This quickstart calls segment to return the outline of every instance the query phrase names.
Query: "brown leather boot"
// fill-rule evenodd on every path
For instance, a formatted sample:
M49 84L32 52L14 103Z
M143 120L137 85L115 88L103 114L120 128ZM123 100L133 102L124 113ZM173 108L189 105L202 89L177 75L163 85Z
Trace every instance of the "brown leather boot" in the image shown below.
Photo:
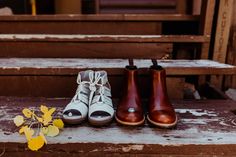
M177 122L177 118L173 107L169 100L166 87L166 74L164 69L160 66L151 66L150 70L151 74L151 78L152 84L151 89L151 93L149 105L149 113L147 117L148 121L154 125L157 126L165 128L169 128L175 126Z
M125 83L124 90L122 98L119 103L117 107L116 115L116 119L118 123L120 123L124 125L129 125L133 126L136 125L140 125L144 123L145 119L143 112L141 101L137 85L137 67L135 66L126 66L125 73Z

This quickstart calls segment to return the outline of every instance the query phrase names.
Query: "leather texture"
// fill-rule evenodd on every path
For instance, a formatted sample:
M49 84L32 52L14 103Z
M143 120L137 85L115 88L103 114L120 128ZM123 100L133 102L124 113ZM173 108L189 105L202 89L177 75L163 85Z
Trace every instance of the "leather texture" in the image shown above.
M137 67L135 66L127 66L125 69L125 81L123 95L117 107L116 118L118 122L127 125L139 125L143 123L145 119L142 107L140 95L138 90L137 79Z
M170 127L176 124L177 118L173 107L169 100L166 87L166 73L164 69L160 66L153 66L150 68L151 82L151 93L149 101L149 109L148 120L155 125L160 126Z

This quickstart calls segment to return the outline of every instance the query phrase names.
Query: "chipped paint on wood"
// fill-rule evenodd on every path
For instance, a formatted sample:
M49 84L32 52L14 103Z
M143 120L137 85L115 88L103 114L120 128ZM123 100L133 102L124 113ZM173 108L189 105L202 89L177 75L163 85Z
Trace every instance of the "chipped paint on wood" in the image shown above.
M176 111L180 113L190 113L195 116L197 117L198 115L200 117L204 115L210 116L213 117L218 115L214 112L213 111L209 111L200 109L177 109Z
M110 74L123 74L124 67L128 64L128 59L85 59L67 58L61 59L63 58L6 58L8 59L0 58L0 74L4 75L53 75L77 75L78 71L86 69L92 69L96 70L101 69L106 70ZM209 60L157 60L158 64L166 68L167 75L194 75L217 74L236 74L236 70L235 66L224 64ZM151 60L145 59L135 59L134 63L140 69L140 73L147 73L148 68L152 65Z
M54 67L55 68L76 68L74 67L81 68L97 68L95 67L102 68L108 67L111 68L124 68L128 63L128 59L81 59L69 58L65 59L59 58L55 59L49 58L10 58L6 59L2 58L0 60L0 68L4 69L13 68L46 68ZM209 60L157 60L158 64L166 68L176 67L180 68L182 67L201 68L233 68L236 66L220 63L215 61ZM152 65L152 63L150 59L134 59L134 64L135 64L140 68L144 68L148 67Z
M48 138L48 144L81 143L100 143L123 144L131 144L120 149L123 151L143 150L143 145L154 144L165 146L197 145L208 145L213 144L217 145L226 144L236 144L236 116L230 111L236 107L235 102L229 101L202 101L190 102L179 101L172 103L176 109L179 119L177 127L169 130L161 129L152 127L146 124L142 127L131 127L118 126L115 122L110 126L99 128L90 127L87 123L72 127L66 127L57 138ZM6 143L10 142L25 143L25 137L18 134L18 130L14 125L12 119L16 115L21 114L21 110L28 105L31 109L35 109L38 106L43 103L49 104L58 108L57 112L60 116L64 106L68 103L69 99L55 99L33 98L29 99L23 98L14 98L8 99L4 97L0 97L0 125L2 126L0 129L0 141Z
M144 42L150 43L163 42L198 42L196 43L203 42L209 42L210 38L208 36L196 35L177 35L179 36L171 35L95 35L87 34L89 35L77 34L70 35L66 34L62 35L52 34L0 34L0 41L29 41L27 42L41 41L45 42L49 41L60 41L81 42L110 42L139 42L137 43Z

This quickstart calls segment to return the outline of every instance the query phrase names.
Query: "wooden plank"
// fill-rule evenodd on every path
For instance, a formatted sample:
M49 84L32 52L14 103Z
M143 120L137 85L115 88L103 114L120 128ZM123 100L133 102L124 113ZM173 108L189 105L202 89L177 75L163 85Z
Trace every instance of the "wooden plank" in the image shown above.
M214 0L202 0L201 3L201 8L200 19L201 17L200 24L200 30L199 28L200 34L211 37L212 26L214 13L215 11L215 5L216 1ZM200 59L209 59L209 54L210 42L208 43L203 43L201 44L200 53ZM206 79L204 76L203 77L199 77L199 81L198 82L200 85L204 83L205 83Z
M184 14L188 13L187 12L187 1L185 0L176 0L176 9L177 13Z
M152 35L161 34L161 23L154 21L80 21L76 20L60 21L19 21L0 21L0 33L3 34L59 34L95 34L118 35Z
M52 58L6 58L8 59L0 58L0 75L76 75L80 70L91 69L97 70L102 69L108 71L109 74L118 75L123 74L123 70L126 65L128 65L128 60L122 59L79 59L73 58L75 59L69 58L70 59ZM213 74L217 75L230 74L236 74L236 70L235 66L233 66L208 60L157 60L159 65L163 66L166 70L168 75L208 75ZM140 73L143 74L147 73L147 68L149 68L152 64L151 60L139 59L135 59L134 62L140 69Z
M236 65L236 27L231 27L231 31L230 36L229 45L227 55L227 64ZM226 76L225 78L225 82L224 86L226 89L231 88L236 88L236 77L234 76ZM236 5L236 0L235 2L235 7Z
M144 58L148 59L152 58L159 59L166 55L171 55L172 51L173 45L169 43L114 43L98 43L89 43L67 42L62 43L60 42L0 42L0 57L5 57L3 58L9 57L44 58L103 58L134 58L144 59Z
M55 3L55 8L56 14L81 14L82 7L81 2L81 0L77 1L79 0L70 0L68 4L68 1L64 0L56 0Z
M231 23L231 19L233 8L233 0L222 0L219 5L219 9L217 22L215 38L214 44L213 55L213 60L223 63L225 63L226 59L227 49L228 44L229 34ZM211 78L211 83L217 87L220 88L222 88L223 75L219 77L213 76Z
M32 97L72 97L75 93L77 88L76 79L78 74L76 74L67 76L65 75L58 76L56 75L49 75L45 76L41 75L36 76L30 75L19 76L13 75L6 75L0 77L0 89L1 87L0 94L2 96L12 96L23 97L27 96ZM183 89L184 77L167 77L166 81L167 83L168 96L172 99L183 99ZM123 90L124 78L123 74L115 75L109 73L108 79L110 84L112 88L112 98L120 98ZM138 79L139 81L139 85L145 84L145 86L140 86L140 91L141 97L145 99L149 98L150 92L150 75L139 75Z
M153 7L157 9L160 8L173 8L177 5L176 4L174 0L169 1L163 0L136 0L135 2L132 0L120 1L122 0L100 0L100 4L99 4L101 8L123 8L133 8L137 7L146 8L153 8Z
M124 43L145 43L170 42L184 42L189 43L189 42L193 43L194 42L198 43L205 42L209 42L210 38L206 36L196 35L80 35L62 35L42 34L1 34L0 37L0 42L14 41L15 42L19 41L34 42L41 42L39 41L46 42L46 41L53 42L104 42L117 43L115 42Z
M75 156L82 155L90 156L105 155L116 155L131 156L129 155L138 156L160 155L165 156L191 156L195 157L202 156L235 156L236 142L236 133L235 116L234 112L236 104L232 101L206 100L200 101L172 101L179 118L178 124L176 128L169 130L156 128L145 124L144 126L131 128L117 125L115 122L109 126L98 128L91 127L86 122L81 125L72 127L68 126L55 138L48 138L48 144L44 148L37 152L37 156L55 156L55 153L61 156ZM27 149L26 141L24 136L18 134L18 129L14 125L12 118L17 115L22 114L21 110L26 107L34 108L38 107L42 104L46 104L51 107L57 107L56 113L60 115L63 108L69 101L69 99L56 99L34 98L26 98L0 97L0 114L0 125L2 126L0 129L0 146L5 148L4 156L29 156L34 154Z
M216 29L214 49L213 52L213 59L222 63L225 63L226 59L227 48L229 36L230 29L231 23L231 19L233 8L233 0L221 0L220 3Z
M201 11L201 6L202 0L193 0L193 5L192 14L195 15L200 15Z
M35 16L23 15L1 16L0 17L0 21L12 21L10 22L17 21L17 22L24 21L51 21L55 22L58 21L65 21L63 22L70 21L119 21L167 21L198 21L200 17L197 15L192 15L172 14L98 14L94 15L39 15Z
M132 9L128 8L118 8L120 9L114 8L103 8L105 9L100 9L100 14L175 14L176 12L175 8L167 8L169 9L162 8L158 9L154 8L130 8Z
M201 14L200 27L200 34L207 36L211 36L212 25L214 12L215 6L215 0L202 0ZM204 43L201 49L201 59L208 59L209 53L209 48L210 44L208 43Z

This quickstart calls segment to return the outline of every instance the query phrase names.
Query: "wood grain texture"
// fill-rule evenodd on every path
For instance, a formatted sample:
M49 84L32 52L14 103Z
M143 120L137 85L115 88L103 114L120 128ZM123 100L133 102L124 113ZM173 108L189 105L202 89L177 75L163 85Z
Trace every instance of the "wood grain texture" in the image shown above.
M196 15L174 14L104 14L97 14L95 15L41 15L33 16L25 15L21 15L13 16L15 15L9 16L0 16L0 21L18 21L16 22L25 21L55 21L83 21L198 21L200 16Z
M117 75L123 74L124 67L128 64L128 60L122 59L82 59L70 58L66 59L58 58L14 58L6 59L0 58L0 75L76 75L79 71L89 69L100 70L106 70L110 74ZM219 75L228 74L232 75L236 74L236 70L235 66L220 63L209 60L157 60L158 64L162 66L166 69L167 75L207 75L212 74ZM134 63L140 69L140 73L143 74L147 73L147 69L152 65L151 59L135 59Z
M213 19L215 7L215 0L202 0L202 4L200 18L201 16L200 25L200 34L207 36L211 36L212 26ZM208 59L209 53L209 43L205 43L202 45L201 52L201 59Z
M77 80L77 75L63 76L58 76L52 75L42 76L44 75L38 76L27 75L21 76L12 75L6 76L0 76L0 87L1 88L0 93L1 96L15 96L26 97L24 96L33 97L71 97L75 94L77 87L76 78ZM170 98L175 99L183 99L183 92L185 77L168 77L166 78L168 94ZM112 94L113 98L120 98L122 94L124 81L124 75L115 75L109 74L108 76L109 82L112 88ZM139 75L138 80L139 87L142 98L146 99L149 98L151 84L149 75ZM145 84L145 86L141 85Z
M236 155L235 151L236 147L235 138L236 131L235 116L234 111L236 106L235 102L226 100L222 101L218 100L209 101L172 101L179 118L177 127L169 130L156 128L148 125L146 122L144 126L138 127L126 127L117 125L114 121L110 126L99 128L90 127L86 122L81 125L75 126L68 126L62 131L60 135L54 138L48 138L48 144L43 149L36 153L30 152L27 148L26 141L24 137L18 134L18 130L14 125L12 119L16 115L21 114L21 110L25 107L35 108L39 106L43 103L51 107L57 107L57 115L60 116L63 108L69 101L69 99L56 99L34 98L26 98L0 97L0 125L2 126L0 130L0 146L5 149L4 156L14 155L19 156L29 156L34 154L40 156L47 154L47 156L54 156L60 154L60 156L72 156L85 155L87 156L112 154L141 156L145 154L147 156L156 154L162 156L234 156Z
M172 42L183 42L187 43L191 42L192 43L196 42L197 43L206 42L210 42L210 37L208 36L194 35L86 35L81 34L71 35L66 35L38 34L1 34L0 38L0 42L14 41L15 42L19 41L32 42L62 42L95 42L122 43L145 43Z
M217 22L215 38L214 44L213 55L213 60L218 61L222 63L225 63L226 61L227 48L228 44L230 29L231 23L231 19L233 8L233 0L222 0L219 5L219 9ZM214 76L212 76L211 79L211 83L213 84L220 89L222 88L223 80L223 76L218 77Z
M107 20L93 21L71 20L60 20L56 21L52 20L51 21L43 20L20 21L15 20L9 21L0 21L0 33L3 34L59 34L95 34L118 35L152 35L161 34L161 23L156 21L147 21L143 20L135 21L111 21Z
M166 55L171 55L173 47L172 43L98 43L92 42L94 43L63 42L64 43L58 42L0 42L0 57L5 58L10 58L14 57L25 58L57 58L125 58L142 59L147 58L145 59L152 58L159 59Z

